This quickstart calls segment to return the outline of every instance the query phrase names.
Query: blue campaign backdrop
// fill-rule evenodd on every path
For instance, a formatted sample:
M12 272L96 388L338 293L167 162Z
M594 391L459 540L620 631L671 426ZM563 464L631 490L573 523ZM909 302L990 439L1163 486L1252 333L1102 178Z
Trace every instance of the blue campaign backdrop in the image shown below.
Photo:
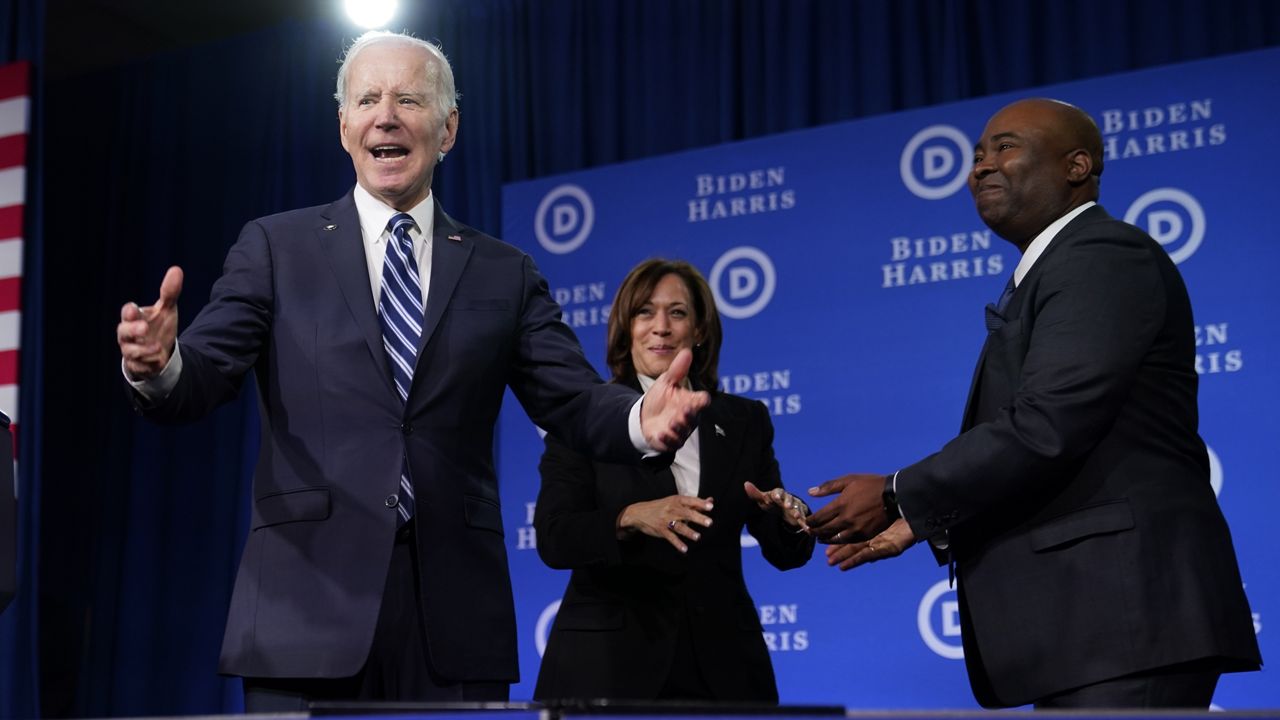
M532 253L593 361L603 372L604 327L616 285L634 263L651 256L684 257L711 280L725 324L721 388L765 402L772 411L785 484L795 492L848 471L892 471L931 453L955 434L984 331L982 307L996 299L1018 259L1017 250L987 229L976 215L964 184L977 134L993 111L1016 98L1039 94L1075 103L1093 114L1106 138L1103 207L1150 232L1179 264L1195 303L1202 434L1210 448L1215 489L1231 527L1265 659L1280 650L1263 631L1280 595L1280 571L1269 526L1280 497L1267 457L1280 430L1276 369L1278 286L1271 278L1280 259L1273 213L1280 156L1273 119L1280 114L1280 50L1266 50L899 113L510 185L504 191L503 237ZM962 665L954 592L928 552L917 547L898 559L843 573L826 567L819 551L808 567L782 574L749 549L744 554L748 585L756 602L785 703L836 703L852 707L962 707L974 705ZM531 697L543 644L568 575L540 563L532 524L542 440L513 398L502 410L499 457L509 556L518 607L523 678L512 697ZM1280 687L1265 671L1224 677L1214 703L1223 708L1280 707Z

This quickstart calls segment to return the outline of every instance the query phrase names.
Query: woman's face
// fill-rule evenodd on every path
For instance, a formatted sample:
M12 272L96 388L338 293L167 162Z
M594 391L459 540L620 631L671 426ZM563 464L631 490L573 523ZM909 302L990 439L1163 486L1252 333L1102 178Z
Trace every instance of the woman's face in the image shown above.
M641 306L632 319L631 330L631 354L633 365L637 374L655 378L667 369L680 349L693 348L697 331L691 299L687 286L681 277L675 274L667 274L661 278L647 302Z

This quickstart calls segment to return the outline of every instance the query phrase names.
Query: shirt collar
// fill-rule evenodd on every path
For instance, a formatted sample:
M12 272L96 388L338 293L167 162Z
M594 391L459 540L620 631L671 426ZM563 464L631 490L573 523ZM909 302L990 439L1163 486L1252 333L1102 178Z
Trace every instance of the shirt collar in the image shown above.
M365 241L376 244L380 243L386 232L388 223L398 211L379 200L357 183L354 189L353 196ZM434 199L430 190L425 198L408 211L424 239L432 238L434 215Z
M1015 287L1020 284L1035 263L1051 242L1061 230L1081 213L1097 204L1093 201L1089 201L1068 212L1063 216L1046 227L1028 246L1014 271L1014 281Z
M656 378L650 377L636 372L636 377L642 393L647 392L650 386L656 382ZM682 385L685 389L692 389L692 383L687 375Z

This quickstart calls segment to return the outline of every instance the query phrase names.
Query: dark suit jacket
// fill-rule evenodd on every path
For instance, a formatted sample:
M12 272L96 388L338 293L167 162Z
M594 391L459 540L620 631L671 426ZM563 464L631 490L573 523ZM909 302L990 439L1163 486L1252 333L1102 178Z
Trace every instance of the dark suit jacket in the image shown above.
M947 530L957 573L965 658L975 696L984 706L1020 705L1063 690L1161 666L1204 658L1227 670L1257 668L1260 657L1228 529L1209 484L1207 454L1198 429L1192 312L1183 281L1164 250L1144 233L1094 206L1076 218L1055 238L1018 287L1004 313L1007 323L989 335L976 369L960 435L938 453L898 473L897 486L901 506L917 537L931 537Z
M772 447L773 429L766 406L752 400L715 392L710 406L700 415L698 431L701 463L699 497L714 497L713 523L683 556L666 541L639 534L619 541L614 527L619 513L630 504L674 495L677 491L668 461L621 465L593 462L549 436L541 465L542 484L535 511L538 553L550 567L574 569L548 641L534 695L538 699L577 698L656 699L669 674L681 624L688 622L698 665L713 695L720 700L777 702L777 690L759 619L742 577L740 537L744 524L757 540L766 559L781 570L797 567L808 561L814 545L811 537L796 533L780 516L765 513L744 494L743 483L750 480L765 491L782 484Z
M433 664L446 678L468 681L514 681L518 677L513 605L493 459L494 427L505 387L510 386L533 420L597 454L620 459L638 457L626 431L628 410L638 395L630 389L604 384L594 372L530 258L519 250L453 221L436 205L430 287L413 386L403 406L394 388L380 334L355 205L350 193L332 204L263 218L246 224L205 307L179 339L184 367L179 385L161 404L143 410L163 422L198 418L236 394L246 373L254 373L260 397L261 449L255 476L251 527L231 601L220 665L221 672L257 677L345 677L359 672L369 652L396 528L396 511L388 505L406 456L414 484L424 617Z

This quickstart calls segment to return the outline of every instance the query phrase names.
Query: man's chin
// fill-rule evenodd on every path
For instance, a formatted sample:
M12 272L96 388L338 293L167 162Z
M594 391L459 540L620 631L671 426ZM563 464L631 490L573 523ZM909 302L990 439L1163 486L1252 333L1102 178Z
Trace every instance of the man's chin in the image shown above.
M378 198L388 205L399 210L406 210L419 203L426 195L427 185L392 183L382 182L384 183L371 184L368 188L371 194Z
M998 228L1003 225L1006 218L1006 213L990 204L979 204L976 209L981 220L987 226L998 233Z

